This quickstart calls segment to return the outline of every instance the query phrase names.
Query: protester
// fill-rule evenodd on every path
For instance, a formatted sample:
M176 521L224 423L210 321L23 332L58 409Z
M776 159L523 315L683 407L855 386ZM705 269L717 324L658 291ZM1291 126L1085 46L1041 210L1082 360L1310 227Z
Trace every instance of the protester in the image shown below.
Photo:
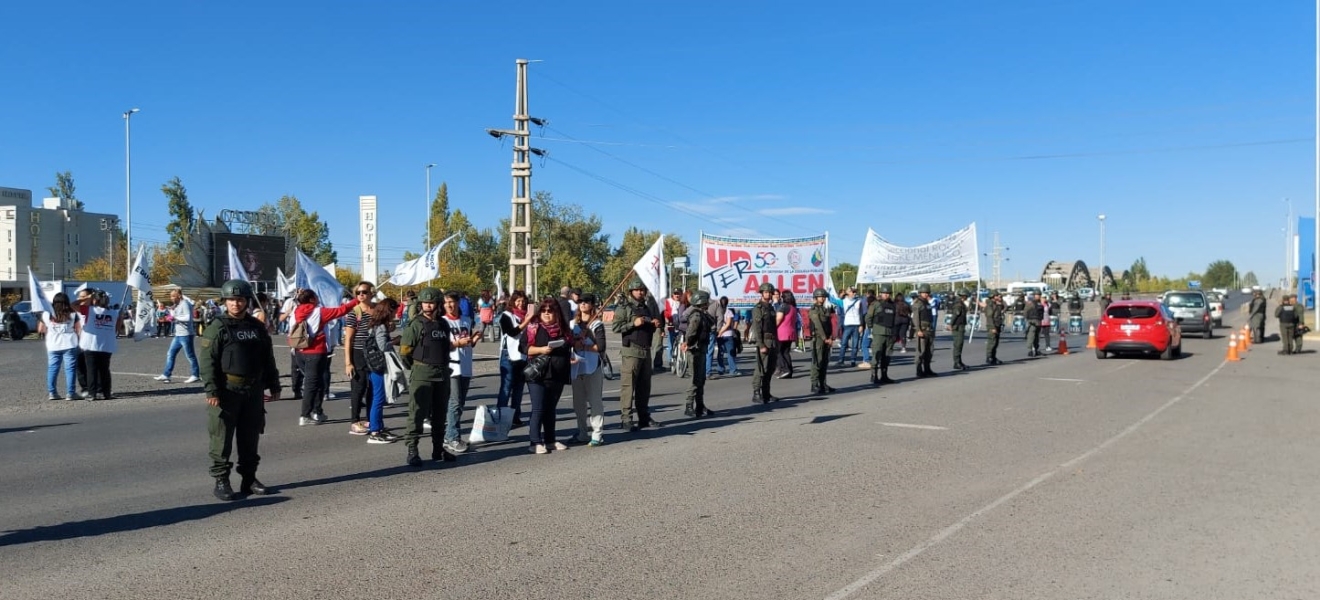
M156 326L156 330L153 337L158 338L166 336L166 332L170 325L172 316L164 301L158 301L155 313Z
M323 407L327 384L329 346L326 332L331 322L342 317L358 305L358 301L353 299L337 307L329 308L321 307L316 293L308 288L299 293L298 306L294 311L295 327L304 323L308 339L307 348L295 351L300 354L304 375L301 413L299 421L300 426L320 424L327 420Z
M603 401L603 370L600 359L606 350L606 331L598 310L596 297L589 293L580 296L577 304L578 316L573 322L573 336L576 341L575 349L579 357L572 370L572 395L578 430L574 441L595 446L603 445L604 406Z
M48 400L60 400L55 387L59 371L63 369L69 400L81 399L76 390L76 355L82 330L82 316L74 310L66 293L60 292L55 294L51 303L52 311L41 315L41 320L38 324L38 333L44 335L48 358L47 382Z
M519 351L528 357L528 361L537 361L544 364L539 376L527 379L532 408L529 423L529 439L532 453L547 454L552 441L555 450L566 450L568 446L555 440L555 412L565 385L571 383L571 372L573 336L559 303L555 298L546 296L538 306L539 319L533 320L523 332L519 345Z
M451 346L449 365L450 369L451 388L447 406L447 415L444 442L445 449L454 455L468 451L468 446L462 439L460 432L460 422L473 374L473 346L476 338L472 336L472 322L470 317L464 316L461 309L463 298L459 292L450 291L444 295L444 313L442 317L449 325Z
M370 431L368 422L362 420L364 401L372 397L370 370L366 368L365 345L370 333L369 321L373 313L374 303L372 299L374 292L374 285L366 281L360 281L354 288L354 294L360 304L344 317L344 337L350 347L345 349L345 374L351 379L350 406L351 415L349 430L350 435L367 435Z
M183 383L195 383L200 381L199 363L195 352L193 343L195 334L194 305L192 301L186 298L178 288L170 291L170 297L173 304L172 317L174 337L168 351L162 375L155 377L155 380L166 383L170 383L176 357L182 349L190 365L190 377Z
M781 295L781 301L775 310L775 321L777 330L778 354L777 377L781 379L791 379L793 375L793 366L791 352L798 335L800 316L793 293L785 290Z
M396 442L399 438L390 433L384 426L383 417L384 406L387 402L387 388L385 378L388 368L384 363L376 365L368 364L364 346L364 364L369 371L371 395L371 403L368 413L368 444L387 444ZM389 297L380 302L371 310L369 323L365 324L359 323L362 328L368 330L368 338L382 351L382 355L394 353L393 335L395 320L394 316L399 303Z
M729 300L727 296L721 296L719 302L719 307L723 314L722 321L717 332L717 342L718 348L715 365L716 371L725 376L736 376L740 374L736 366L736 355L735 350L738 341L737 318L735 311L729 307Z
M93 292L94 299L89 309L88 317L79 337L79 347L85 356L88 373L88 378L86 399L95 400L99 398L107 400L112 399L110 362L112 354L117 350L117 326L121 311L109 308L109 296L103 291Z
M526 359L519 346L519 340L524 330L535 315L528 314L526 293L521 290L515 290L506 305L506 311L502 313L499 320L501 333L500 371L501 381L497 399L497 407L510 407L514 408L513 427L521 426L521 406L525 382L523 370L526 365Z

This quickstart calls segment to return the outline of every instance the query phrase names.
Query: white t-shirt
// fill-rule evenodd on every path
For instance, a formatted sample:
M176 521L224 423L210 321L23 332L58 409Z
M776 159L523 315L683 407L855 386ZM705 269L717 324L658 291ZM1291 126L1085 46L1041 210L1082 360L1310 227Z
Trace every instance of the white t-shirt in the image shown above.
M854 297L852 298L845 298L842 300L843 310L843 326L857 326L861 325L863 316L865 313L866 307L865 298Z
M451 350L450 357L451 376L472 378L473 374L473 350L471 346L461 348L455 347ZM463 317L453 318L447 314L442 317L447 321L451 331L451 341L455 342L464 335L471 336L472 324L469 319Z
M117 335L116 326L119 316L119 310L97 307L90 307L86 322L84 324L78 346L85 351L114 353L117 349Z
M173 318L175 336L189 336L194 334L193 324L193 311L194 307L193 302L183 297L171 310Z
M68 320L62 323L52 322L50 313L42 313L42 318L47 330L45 341L47 350L52 352L73 349L79 347L79 341L75 326L83 318L74 310Z

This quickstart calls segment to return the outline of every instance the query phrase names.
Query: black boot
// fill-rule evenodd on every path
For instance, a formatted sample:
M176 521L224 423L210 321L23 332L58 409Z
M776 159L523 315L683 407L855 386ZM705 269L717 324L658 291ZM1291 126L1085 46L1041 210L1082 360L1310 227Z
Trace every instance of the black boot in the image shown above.
M269 489L253 476L251 477L243 477L240 486L240 493L244 495L256 495L260 496L269 494Z
M924 363L918 358L916 365L916 376L918 379L926 377L926 373Z
M235 499L235 495L228 477L217 477L215 481L215 485L213 493L216 498L222 501L231 501Z
M881 383L878 377L878 369L872 368L871 371L870 382L873 387L879 387Z
M821 394L828 394L835 393L837 390L823 383L822 382L821 389Z
M880 366L881 376L880 382L883 384L897 383L897 381L890 378L887 373L891 360L888 356L882 357Z
M407 450L406 465L412 467L421 467L423 463L416 448L410 448Z
M925 370L926 376L931 378L938 377L938 375L931 367L931 363L929 359L925 363Z
M693 417L698 414L694 411L694 404L691 400L686 404L684 414L688 417Z

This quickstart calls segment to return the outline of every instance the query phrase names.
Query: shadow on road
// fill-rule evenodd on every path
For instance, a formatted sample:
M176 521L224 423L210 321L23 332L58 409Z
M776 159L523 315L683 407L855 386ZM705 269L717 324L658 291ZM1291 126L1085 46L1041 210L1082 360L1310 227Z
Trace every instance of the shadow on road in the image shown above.
M8 433L21 432L26 432L49 428L76 425L80 423L69 422L67 423L61 423L42 425L36 425L24 427L0 428L0 435Z
M217 515L241 509L277 504L290 499L279 496L270 496L231 502L218 502L170 508L104 518L35 527L28 529L9 531L0 536L0 547L47 541L57 541L139 530L205 519Z

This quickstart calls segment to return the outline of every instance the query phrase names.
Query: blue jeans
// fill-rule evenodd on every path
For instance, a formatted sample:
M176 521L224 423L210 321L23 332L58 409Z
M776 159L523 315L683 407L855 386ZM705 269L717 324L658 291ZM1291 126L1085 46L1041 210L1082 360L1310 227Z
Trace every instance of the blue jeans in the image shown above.
M857 325L844 325L842 328L842 333L838 363L851 362L857 362L858 349L857 346L860 341L860 336ZM846 361L845 359L851 350L852 361Z
M384 430L383 419L383 410L387 400L385 385L385 374L382 373L370 372L369 375L371 386L372 395L370 407L368 410L369 432L379 432Z
M78 350L75 348L56 351L48 351L47 385L49 394L57 394L56 387L57 376L61 368L64 373L68 390L68 396L72 399L76 390L75 360Z
M863 362L871 363L872 359L871 353L872 341L871 328L866 328L864 333L858 336L862 351Z
M455 378L455 388L449 398L447 410L448 416L446 420L446 426L444 440L447 442L459 440L459 425L472 378L459 376Z
M670 359L670 367L672 369L678 347L681 334L677 329L671 329L666 331L667 337L667 346L665 354Z
M163 374L168 377L172 375L175 361L178 352L181 348L190 364L192 377L199 377L199 365L193 345L193 335L181 336L176 335L172 339L170 347L167 353Z
M526 361L510 361L506 352L502 350L500 358L500 369L501 383L497 398L497 407L513 407L515 420L520 420L522 399L525 382L523 371Z
M716 357L718 349L718 339L716 334L713 330L710 335L707 353L705 359L705 373L712 373L711 369L712 363Z
M733 373L736 369L736 365L735 358L733 354L734 348L734 336L727 336L729 337L717 338L718 352L716 364L721 370L721 374L726 375Z

